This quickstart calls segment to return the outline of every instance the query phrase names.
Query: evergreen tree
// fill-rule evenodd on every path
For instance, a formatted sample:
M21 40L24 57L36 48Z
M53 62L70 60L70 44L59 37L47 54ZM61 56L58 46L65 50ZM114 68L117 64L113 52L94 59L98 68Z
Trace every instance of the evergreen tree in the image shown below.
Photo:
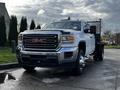
M5 46L7 40L6 37L6 27L5 20L4 16L1 16L0 19L0 46Z
M11 46L12 39L13 41L14 39L17 45L18 32L17 31L17 20L16 16L11 16L10 21L10 25L8 26L10 26L9 30L9 34L8 39Z
M39 25L37 25L36 29L41 29L41 26Z
M69 15L68 20L71 20L70 16Z
M35 24L34 20L32 20L30 26L30 30L35 29Z
M21 19L20 26L20 32L22 32L26 30L27 30L27 21L26 17L22 17Z

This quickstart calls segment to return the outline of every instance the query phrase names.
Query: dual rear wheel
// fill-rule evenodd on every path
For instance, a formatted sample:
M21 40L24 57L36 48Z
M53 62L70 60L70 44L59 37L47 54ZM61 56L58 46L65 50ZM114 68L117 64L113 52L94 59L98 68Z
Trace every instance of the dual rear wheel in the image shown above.
M96 49L94 53L94 58L93 56L94 60L95 61L103 61L104 55L104 49L101 45L100 47Z

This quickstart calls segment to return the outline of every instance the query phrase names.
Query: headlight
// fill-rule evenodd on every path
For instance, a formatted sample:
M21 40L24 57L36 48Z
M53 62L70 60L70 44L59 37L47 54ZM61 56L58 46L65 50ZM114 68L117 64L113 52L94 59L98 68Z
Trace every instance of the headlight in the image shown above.
M73 43L75 39L73 35L62 35L61 39L62 37L62 42L65 43Z
M24 35L20 34L18 36L18 45L21 45L22 43L23 36Z

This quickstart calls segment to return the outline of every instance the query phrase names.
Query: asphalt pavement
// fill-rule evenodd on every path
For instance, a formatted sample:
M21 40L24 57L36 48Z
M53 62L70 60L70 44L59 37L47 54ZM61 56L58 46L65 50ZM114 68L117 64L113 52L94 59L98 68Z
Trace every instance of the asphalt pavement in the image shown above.
M74 75L73 72L67 71L68 70L63 70L44 68L36 68L36 71L32 73L29 73L24 70L25 69L19 68L5 70L1 70L0 72L2 78L2 73L4 76L4 82L0 82L0 90L120 90L120 50L118 49L105 49L105 54L104 61L102 62L89 62L86 67L83 74L81 75Z

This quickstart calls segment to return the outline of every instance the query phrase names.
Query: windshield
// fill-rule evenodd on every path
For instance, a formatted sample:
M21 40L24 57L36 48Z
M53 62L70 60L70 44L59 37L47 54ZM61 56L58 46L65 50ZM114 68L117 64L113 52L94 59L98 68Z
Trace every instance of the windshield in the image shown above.
M66 21L64 22L55 22L48 25L44 27L44 29L48 29L52 28L59 29L71 29L80 30L81 28L81 22L79 21Z

